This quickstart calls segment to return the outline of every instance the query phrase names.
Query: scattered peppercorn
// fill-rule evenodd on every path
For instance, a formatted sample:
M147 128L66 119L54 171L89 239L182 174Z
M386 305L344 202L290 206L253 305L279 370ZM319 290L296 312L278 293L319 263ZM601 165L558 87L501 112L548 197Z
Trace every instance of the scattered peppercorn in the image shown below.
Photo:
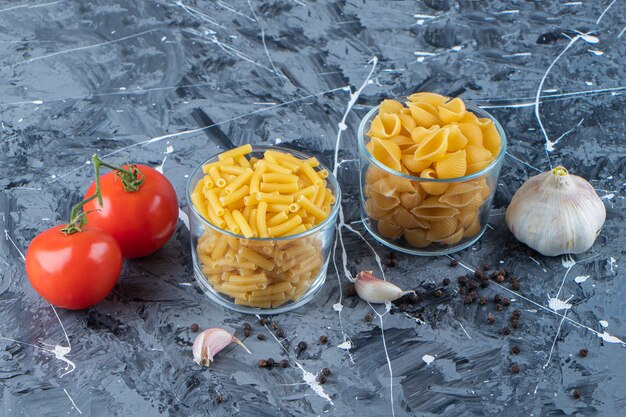
M280 361L280 365L282 368L286 368L289 367L289 361L285 359L284 359Z
M446 278L442 281L442 283L444 286L448 286L450 283L450 279Z
M450 262L450 267L457 267L458 265L458 261L454 259L453 258Z
M243 333L245 337L249 337L251 334L251 330L249 329L245 329L244 328Z
M501 274L499 274L496 279L498 283L504 283L505 279L505 277Z
M511 320L511 327L516 329L519 328L519 319L513 318Z
M322 373L322 375L327 377L327 375L328 377L331 373L330 369L326 367L327 368L323 368Z
M303 351L307 349L307 343L303 341L300 341L297 346L298 350Z
M515 309L512 313L512 316L519 319L521 316L521 311L519 309Z
M192 332L197 332L199 329L199 325L197 323L193 323L190 328Z
M357 293L354 285L348 285L346 289L346 296L349 297L354 297Z
M263 326L266 325L267 321L268 320L264 318L260 318L259 320L259 324Z
M495 322L495 318L490 312L487 317L487 323L489 324L493 324Z
M270 357L266 360L267 366L271 368L272 367L276 364L275 363L274 359Z
M520 347L516 345L517 346L513 346L511 350L511 353L515 355L518 355L521 351Z
M494 303L500 303L502 301L502 297L498 294L494 295L493 299Z
M474 289L470 291L469 294L472 298L473 300L477 298L478 296L477 290L475 289Z
M580 348L579 355L581 357L587 357L588 353L588 349L582 348L581 350Z
M325 376L324 375L320 375L318 378L319 385L320 384L324 384L326 381L327 380Z
M251 330L251 325L247 322L242 325L242 330Z
M323 335L319 337L319 342L322 344L326 344L328 341L328 337L325 335Z
M476 269L474 273L474 277L478 279L482 279L482 277L484 274L484 272L480 269Z
M572 394L573 398L576 399L580 399L582 395L582 392L580 390L576 389L575 389Z
M400 304L398 307L401 312L403 312L407 311L408 307L406 304Z
M219 404L223 403L224 401L224 399L222 395L221 394L217 394L215 398L215 402Z
M514 290L520 290L520 285L518 281L513 281L511 285L511 288Z
M438 289L434 291L434 296L437 297L441 297L443 295L443 291L440 289Z
M467 283L467 278L464 276L459 276L457 279L459 286L460 286L464 287Z
M521 370L519 365L515 364L514 363L511 367L511 372L515 374L519 373L520 371Z
M373 315L370 313L369 313L364 316L364 320L367 322L372 322L373 318Z
M280 338L284 338L285 336L284 330L281 328L279 328L276 332L276 336Z
M502 330L502 334L505 335L509 335L511 332L511 328L507 326L505 326Z
M266 339L266 336L262 334L258 334L257 337L258 340L262 341Z
M459 291L461 295L463 295L467 294L468 291L466 287L460 287Z
M495 305L495 310L497 311L501 311L503 308L502 304L498 303L496 304Z
M408 303L414 304L418 302L419 300L419 298L417 294L411 294L407 296L406 295L406 299Z
M477 281L473 280L470 280L468 284L468 287L471 291L472 289L476 289L478 288L478 284Z
M464 304L472 304L472 303L474 299L471 295L467 294L469 295L465 295L464 300Z
M260 359L258 363L258 366L263 368L268 366L268 364L266 360L262 359Z
M483 288L487 288L489 285L489 281L487 280L481 280L480 287Z
M479 303L480 305L484 305L487 304L488 300L487 297L483 296L481 298L480 296Z
M502 304L505 306L509 306L511 303L509 298L505 297L503 298L502 299Z
M277 328L278 330L279 326L277 322L276 321L272 321L271 324L272 329L276 330Z
M491 269L491 265L489 263L485 263L483 266L483 270L488 271Z

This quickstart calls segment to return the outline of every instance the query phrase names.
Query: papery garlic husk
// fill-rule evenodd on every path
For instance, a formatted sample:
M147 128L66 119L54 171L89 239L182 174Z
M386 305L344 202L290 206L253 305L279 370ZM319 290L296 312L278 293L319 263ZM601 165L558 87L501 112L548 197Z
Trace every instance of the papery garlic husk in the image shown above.
M200 365L209 367L213 360L214 356L231 343L237 343L249 353L251 353L248 349L242 342L227 331L219 328L212 328L204 331L199 334L194 341L192 349L194 361Z
M414 291L405 291L393 284L375 277L371 271L362 271L357 275L355 283L355 289L360 298L371 303L384 303L393 301L409 293L414 293Z
M565 168L559 166L550 171L529 178L515 193L506 212L506 224L517 239L546 256L583 253L591 247L599 234L606 217L605 206L593 187L583 178L569 174Z

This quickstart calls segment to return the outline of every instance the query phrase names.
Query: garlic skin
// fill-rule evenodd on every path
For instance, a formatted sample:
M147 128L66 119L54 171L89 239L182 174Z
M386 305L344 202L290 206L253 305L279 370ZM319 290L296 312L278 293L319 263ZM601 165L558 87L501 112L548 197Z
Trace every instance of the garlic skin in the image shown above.
M406 294L413 293L415 291L405 291L393 284L375 277L372 273L372 271L360 271L356 278L355 285L355 289L360 298L371 303L384 303L393 301L401 297Z
M192 349L194 361L202 366L209 366L213 362L214 356L231 343L237 343L249 353L251 353L245 345L238 339L224 329L216 328L212 328L204 331L199 334L194 341Z
M565 168L559 166L550 171L529 178L515 193L506 212L506 224L516 238L546 256L555 256L565 254L578 254L587 251L593 244L599 234L606 217L605 206L593 187L583 178L569 174Z

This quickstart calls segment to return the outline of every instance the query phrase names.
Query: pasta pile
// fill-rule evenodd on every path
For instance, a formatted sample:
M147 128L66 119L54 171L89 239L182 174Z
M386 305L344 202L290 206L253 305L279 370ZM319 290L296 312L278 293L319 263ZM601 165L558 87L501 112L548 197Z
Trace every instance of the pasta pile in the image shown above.
M202 217L217 227L244 237L234 237L212 230L205 230L198 240L197 251L203 273L215 290L233 298L236 304L265 308L276 307L290 300L296 300L304 294L318 275L324 262L321 239L318 233L300 238L281 240L270 240L303 233L324 221L329 215L336 198L326 184L327 170L314 170L320 164L314 157L303 161L292 155L273 150L266 150L262 159L245 157L253 150L249 144L220 154L217 161L203 166L204 177L199 181L191 195L192 203ZM268 238L268 240L252 240L248 238Z
M482 170L494 161L501 148L501 138L493 122L487 118L480 118L466 109L465 104L460 98L450 99L436 93L414 93L408 97L407 107L395 100L384 100L367 133L370 139L366 147L375 159L392 169L415 177L435 179L459 178ZM434 242L447 245L453 245L480 232L479 209L491 193L485 177L463 182L438 183L415 181L389 174L372 165L365 174L365 212L377 222L378 233L389 239L404 238L412 247L423 248Z

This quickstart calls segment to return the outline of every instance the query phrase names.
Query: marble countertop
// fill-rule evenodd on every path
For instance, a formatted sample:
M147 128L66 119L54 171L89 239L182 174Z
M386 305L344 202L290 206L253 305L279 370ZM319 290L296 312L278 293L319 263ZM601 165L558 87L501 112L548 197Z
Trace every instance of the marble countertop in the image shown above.
M624 145L625 1L377 1L247 0L95 1L0 0L0 387L0 416L494 416L616 416L623 413L626 360L624 199L626 187L626 149ZM347 256L339 245L324 287L311 303L293 312L271 317L285 334L259 324L257 317L230 312L210 302L193 280L183 188L192 169L216 151L224 135L236 143L286 143L307 150L337 169L343 190L345 222L339 226ZM477 244L452 256L460 264L454 268L449 257L422 258L392 253L371 238L359 222L356 129L361 117L382 99L416 92L430 91L459 96L492 112L508 133L509 151L498 184L488 231ZM151 257L126 262L120 282L105 301L83 312L55 310L32 290L25 275L23 253L36 233L61 222L93 178L87 162L94 151L114 163L133 161L160 167L176 188L182 213L175 235L163 249ZM572 257L545 258L516 242L504 224L504 211L516 189L529 177L552 166L560 163L592 183L607 206L607 223L590 252ZM405 288L416 288L420 297L418 304L376 308L347 295L343 262L351 273L368 268ZM520 290L493 283L480 295L509 297L512 306L495 312L493 303L464 305L455 278L487 264L509 268L520 280ZM250 355L234 346L221 352L209 370L193 364L191 323L231 330L254 352ZM522 311L521 326L506 337L500 331L514 308ZM289 368L262 369L256 363L267 357L289 360ZM199 108L211 118L210 125L199 125L192 115ZM325 384L315 380L325 366L332 371ZM434 293L446 277L453 281L438 298ZM243 337L242 324L251 323L251 337ZM497 318L492 327L485 320L490 312ZM309 345L303 352L296 348L301 340ZM509 370L514 363L522 368L516 375ZM520 346L520 355L509 353L513 346ZM579 357L580 348L588 349L588 357Z

